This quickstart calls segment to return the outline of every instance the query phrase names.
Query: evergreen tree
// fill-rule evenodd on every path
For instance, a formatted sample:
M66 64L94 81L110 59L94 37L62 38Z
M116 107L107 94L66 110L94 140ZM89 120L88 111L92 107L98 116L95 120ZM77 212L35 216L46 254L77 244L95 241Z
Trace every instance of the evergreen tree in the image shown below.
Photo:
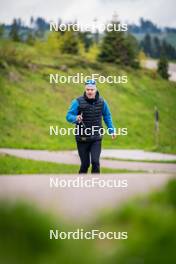
M127 65L134 66L137 55L137 43L136 43L134 38L130 35L125 34L123 31L114 31L116 30L108 31L106 29L105 33L100 50L100 52L98 56L98 60L105 62L110 62L119 64L123 65ZM117 24L117 28L118 28L119 22L112 22L112 24Z
M153 53L153 57L155 58L159 58L161 53L161 44L158 38L159 37L154 37L153 42L153 47L154 45L153 49L154 49L152 53Z
M26 42L27 44L32 45L33 45L35 41L35 37L32 31L33 30L29 30L27 35Z
M81 32L81 31L77 34L79 34L79 37L82 43L84 44L84 48L86 52L88 52L90 47L93 45L93 34L89 31Z
M2 24L0 24L0 37L3 37L4 33L4 25Z
M159 40L159 38L157 37L151 38L149 34L147 34L142 41L141 40L140 46L145 53L147 55L154 58L158 58L162 55L160 54L164 54L167 59L172 60L176 59L176 49L169 43L164 39L163 41Z
M163 55L164 53L166 57L171 60L176 59L176 49L170 44L164 40L162 42L161 48Z
M139 68L139 63L138 59L139 47L137 41L133 35L129 34L125 37L125 48L124 55L126 50L126 58L124 58L124 63L125 65L129 65L135 68Z
M14 19L12 24L11 29L9 34L12 40L16 41L20 41L19 28L20 26L17 20L15 19Z
M46 20L40 17L38 17L35 21L36 36L40 38L43 38L45 34L45 31L48 30L49 26L49 24L45 21ZM32 20L33 25L34 24L34 20Z
M157 70L159 74L162 78L167 79L169 78L168 67L168 62L165 56L163 54L158 63L158 68Z
M146 55L151 56L153 55L152 48L152 42L150 34L146 34L144 38L141 42L141 46Z
M76 32L75 32L71 30L72 31L66 31L62 37L62 44L60 48L61 50L61 52L71 54L78 54L79 52L79 43L77 35L76 37Z

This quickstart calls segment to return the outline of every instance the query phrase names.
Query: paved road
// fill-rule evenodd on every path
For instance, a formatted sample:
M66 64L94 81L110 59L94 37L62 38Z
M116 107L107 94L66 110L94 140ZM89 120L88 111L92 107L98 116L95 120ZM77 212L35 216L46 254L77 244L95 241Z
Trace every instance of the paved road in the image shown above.
M143 161L141 160L150 161L161 161L159 160L166 161L171 161L175 160L176 162L176 155L172 154L160 153L156 152L152 152L141 150L135 149L137 150L125 149L103 149L101 155L102 158L113 158L130 160L134 160Z
M29 201L34 204L47 211L57 214L64 219L69 221L70 220L76 223L80 222L84 223L87 221L93 220L97 215L100 212L104 209L108 209L121 206L126 201L134 196L146 193L162 186L171 178L176 177L172 174L161 174L163 173L148 174L142 173L138 174L133 173L129 174L116 174L88 175L79 176L75 175L8 175L0 176L0 198L6 198L14 201L20 199ZM50 188L50 178L55 179L53 180L60 179L67 181L71 179L74 180L81 176L83 180L91 179L95 177L104 181L111 180L120 181L117 183L122 183L122 180L126 180L128 184L128 188L97 188L99 187L91 188L82 187L76 188L70 187L60 188Z
M19 157L31 159L36 160L53 162L57 163L70 164L80 164L80 161L78 155L73 151L54 151L38 150L34 150L12 149L0 149L0 153L4 153L12 155ZM137 170L141 171L158 172L172 172L170 173L176 172L176 164L161 163L139 162L120 161L110 160L101 159L101 166L103 167L117 169L121 169L132 170L137 171Z
M149 59L143 62L143 67L151 69L157 69L157 62L158 64L157 60ZM176 81L176 63L169 63L169 73L170 75L169 80L174 81Z

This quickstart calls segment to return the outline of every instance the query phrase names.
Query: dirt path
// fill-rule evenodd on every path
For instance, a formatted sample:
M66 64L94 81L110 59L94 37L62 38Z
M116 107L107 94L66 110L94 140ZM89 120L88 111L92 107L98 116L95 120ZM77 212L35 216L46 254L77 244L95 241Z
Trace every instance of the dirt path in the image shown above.
M0 149L0 153L3 153L13 155L19 157L31 159L36 160L53 162L57 163L70 164L80 164L80 161L78 155L76 155L74 151L55 151L37 150L33 150L13 149ZM137 171L137 170L141 171L158 172L172 172L170 173L176 172L176 164L162 163L139 162L121 161L109 160L101 159L101 166L103 167L117 169L121 169L132 170Z
M76 180L79 175L8 175L0 176L0 198L6 198L14 201L18 199L26 200L31 202L45 210L49 211L55 214L59 214L63 219L67 220L72 219L73 222L80 222L84 223L93 219L104 209L108 209L121 206L126 201L134 196L146 193L160 187L164 184L171 178L175 177L174 175L170 174L155 173L155 174L144 173L132 174L105 174L97 176L98 175L85 175L81 176L84 181L95 177L102 180L114 180L119 181L126 180L128 184L127 188L122 187L116 188L98 188L100 187L90 188L83 187L77 188L70 187L60 188L50 188L50 179L61 179L67 181L70 179Z

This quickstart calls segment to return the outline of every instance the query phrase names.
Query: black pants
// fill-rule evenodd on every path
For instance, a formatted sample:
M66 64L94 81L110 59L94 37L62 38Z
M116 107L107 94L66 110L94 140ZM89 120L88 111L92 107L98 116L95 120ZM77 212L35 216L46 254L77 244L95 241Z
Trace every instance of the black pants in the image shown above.
M87 173L88 169L90 165L90 157L92 166L91 173L100 173L100 163L99 158L100 160L101 146L101 140L96 140L98 141L86 142L78 142L77 140L77 145L79 156L80 156L81 164L80 168L79 173Z

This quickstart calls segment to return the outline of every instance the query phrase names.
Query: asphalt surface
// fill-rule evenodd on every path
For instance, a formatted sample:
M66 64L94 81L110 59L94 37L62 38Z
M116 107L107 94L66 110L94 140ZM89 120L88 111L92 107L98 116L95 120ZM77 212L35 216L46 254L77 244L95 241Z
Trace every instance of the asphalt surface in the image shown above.
M4 148L0 149L0 153L12 155L23 158L42 161L47 161L56 163L69 164L75 164L79 165L80 161L78 156L75 151L55 151L39 150L35 150L13 149L7 149ZM176 172L176 164L164 163L153 163L149 162L133 161L134 162L127 161L123 161L111 160L101 159L101 167L104 167L114 169L122 169L136 171L158 172L168 172L172 173Z
M104 210L112 208L117 208L133 197L140 196L157 189L163 186L170 178L176 178L175 174L151 173L127 173L123 174L113 174L91 175L28 175L0 175L0 198L14 201L18 200L27 201L31 204L31 203L43 210L59 216L66 221L71 221L77 223L85 223L90 221L97 217L98 214ZM107 187L107 186L100 188L97 184L93 187L86 187L85 184L86 180L91 180L92 182L95 177L96 181L103 180L106 184L110 179L112 182L116 181L116 187ZM61 187L54 187L53 180L56 184L56 181L62 180L62 184L68 183L71 180L79 180L83 182L81 187L73 187L73 185ZM50 182L52 179L52 189L50 186ZM123 184L125 180L126 185Z

